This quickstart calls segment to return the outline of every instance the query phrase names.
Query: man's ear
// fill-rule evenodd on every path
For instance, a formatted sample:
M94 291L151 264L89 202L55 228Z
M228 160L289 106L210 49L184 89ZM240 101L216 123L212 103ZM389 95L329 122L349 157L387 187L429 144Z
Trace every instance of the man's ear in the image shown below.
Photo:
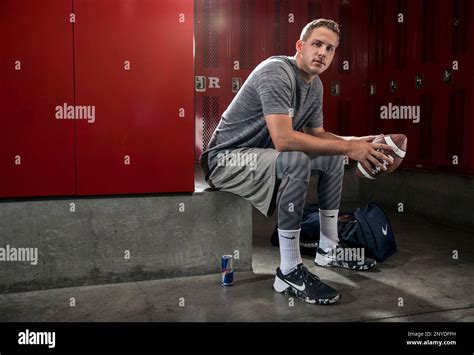
M300 38L296 43L296 46L295 46L298 53L301 53L303 44L303 42Z

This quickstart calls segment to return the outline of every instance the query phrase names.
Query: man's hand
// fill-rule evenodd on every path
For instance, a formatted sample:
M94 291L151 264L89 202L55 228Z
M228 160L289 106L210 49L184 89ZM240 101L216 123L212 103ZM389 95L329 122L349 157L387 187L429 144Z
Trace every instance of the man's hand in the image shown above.
M360 137L349 142L349 148L347 156L352 159L369 165L369 162L385 171L388 169L384 166L383 161L389 164L393 164L393 158L389 157L382 153L377 151L377 149L382 149L392 151L394 150L391 146L384 144L377 144L369 143L377 136L367 136L365 137Z
M383 134L378 134L380 135L372 135L357 137L351 137L350 141L366 141L370 142L374 140L374 139L378 137L383 136Z

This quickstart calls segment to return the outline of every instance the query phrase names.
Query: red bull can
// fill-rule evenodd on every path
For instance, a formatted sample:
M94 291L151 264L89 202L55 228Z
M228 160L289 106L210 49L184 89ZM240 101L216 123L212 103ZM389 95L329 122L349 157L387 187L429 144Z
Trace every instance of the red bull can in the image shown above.
M222 283L223 286L229 286L233 285L233 256L231 255L223 255L221 258Z

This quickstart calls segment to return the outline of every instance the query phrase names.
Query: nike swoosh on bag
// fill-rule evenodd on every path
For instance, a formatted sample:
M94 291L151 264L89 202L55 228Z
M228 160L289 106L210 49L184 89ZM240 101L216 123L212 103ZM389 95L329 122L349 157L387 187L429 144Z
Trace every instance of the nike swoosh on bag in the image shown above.
M300 291L304 291L305 289L305 285L303 282L303 285L299 286L301 285L298 285L294 284L289 281L285 280L285 282L289 284L293 287Z
M385 230L382 226L382 232L386 237L388 230L388 226L386 223Z

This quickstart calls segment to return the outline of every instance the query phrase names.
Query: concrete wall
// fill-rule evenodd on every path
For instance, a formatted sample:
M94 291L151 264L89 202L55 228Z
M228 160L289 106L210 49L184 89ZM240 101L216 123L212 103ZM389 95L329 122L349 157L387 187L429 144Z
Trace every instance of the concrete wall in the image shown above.
M221 192L204 192L191 195L65 199L50 199L30 201L0 201L0 248L38 248L38 264L32 266L30 262L10 261L0 261L0 292L7 292L142 280L194 275L220 272L220 256L238 250L240 259L235 262L236 270L251 270L252 222L251 205L243 199ZM71 203L75 203L75 212L71 212ZM126 258L128 249L131 258Z
M474 230L474 177L465 176L442 173L427 173L400 169L388 175L372 180L355 176L356 164L352 161L345 169L343 185L341 210L364 206L369 200L377 200L386 210L398 211L399 203L403 203L403 213L407 213L422 216L434 222L470 230ZM318 179L312 176L306 203L317 202L316 192ZM274 224L278 219L274 215Z
M403 170L397 170L391 174L374 180L360 179L360 197L362 203L374 199L381 202L385 208L398 211L398 204L403 203L403 212L423 216L435 222L472 230L474 226L474 178L470 177L438 173L427 173Z

